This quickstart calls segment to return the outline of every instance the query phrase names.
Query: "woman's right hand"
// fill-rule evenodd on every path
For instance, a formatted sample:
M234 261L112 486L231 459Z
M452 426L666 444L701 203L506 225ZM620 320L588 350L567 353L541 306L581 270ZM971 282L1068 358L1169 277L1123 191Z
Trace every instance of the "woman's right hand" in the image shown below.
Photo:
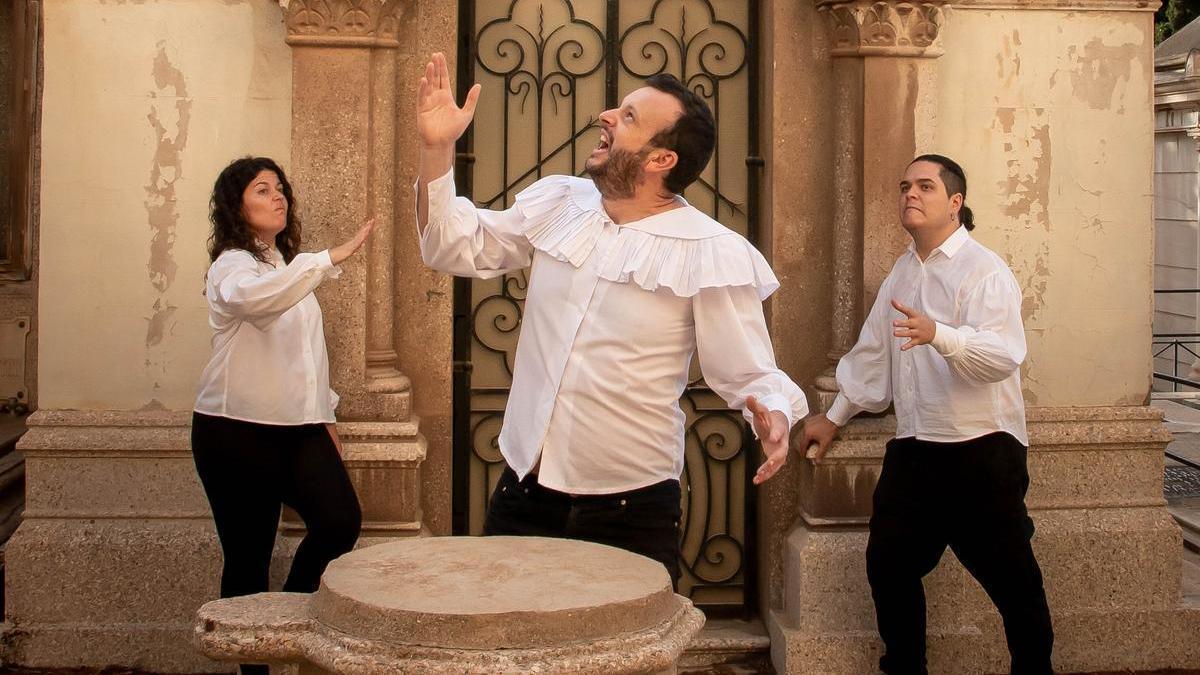
M375 220L373 217L363 225L352 238L341 244L329 249L330 258L333 265L338 265L360 249L371 233L375 224Z

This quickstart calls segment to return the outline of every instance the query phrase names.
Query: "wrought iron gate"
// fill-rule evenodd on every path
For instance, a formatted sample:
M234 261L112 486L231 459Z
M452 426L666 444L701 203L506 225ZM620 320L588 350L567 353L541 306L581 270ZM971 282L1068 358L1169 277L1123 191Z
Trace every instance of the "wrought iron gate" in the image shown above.
M758 168L756 40L759 7L756 0L511 0L460 0L459 99L474 81L485 86L473 126L461 143L457 173L460 193L472 196L481 208L506 209L519 191L546 174L583 174L583 163L599 138L592 123L601 110L618 106L621 97L654 73L669 72L707 100L717 121L718 137L713 159L697 183L685 195L690 203L755 242ZM680 403L687 416L686 468L684 473L683 576L678 590L705 607L747 608L753 599L753 446L744 421L705 386L694 362L689 385ZM457 533L479 534L489 494L504 466L497 441L510 383L528 276L526 271L491 280L455 280L455 337L454 526Z

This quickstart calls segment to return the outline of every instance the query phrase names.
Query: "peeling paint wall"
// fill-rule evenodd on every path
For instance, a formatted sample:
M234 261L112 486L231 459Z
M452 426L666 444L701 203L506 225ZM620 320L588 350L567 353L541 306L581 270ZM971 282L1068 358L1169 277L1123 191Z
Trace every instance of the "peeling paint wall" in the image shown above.
M278 3L255 0L150 0L97 3L93 0L61 0L45 5L41 255L39 296L40 404L43 408L136 410L148 407L190 410L199 374L208 357L210 332L202 289L207 264L208 200L217 173L232 159L247 154L271 155L286 165L290 154L291 56Z
M1034 406L1141 404L1149 392L1153 254L1152 207L1153 135L1152 86L1152 15L1148 12L951 9L944 34L946 54L938 60L941 102L934 146L928 149L955 157L963 164L969 177L968 200L976 215L975 237L1004 256L1024 289L1023 313L1030 349L1024 372L1027 403Z

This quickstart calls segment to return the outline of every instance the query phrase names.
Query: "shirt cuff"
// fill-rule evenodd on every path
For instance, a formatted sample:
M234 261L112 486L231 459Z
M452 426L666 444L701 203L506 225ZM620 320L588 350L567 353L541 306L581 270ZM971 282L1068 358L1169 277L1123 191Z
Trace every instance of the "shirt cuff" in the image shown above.
M331 258L330 251L326 249L317 254L318 269L328 278L333 279L337 279L340 275L342 271L340 267L333 264Z
M948 357L954 355L964 346L966 339L959 330L940 322L935 322L935 333L933 338L930 343L943 357Z
M789 430L793 427L795 423L791 409L791 404L788 398L782 394L769 394L769 395L758 397L758 402L769 410L782 412L787 420ZM759 438L757 431L754 427L753 421L754 415L747 409L743 409L743 415L749 425L756 439Z
M861 411L843 395L840 391L826 413L826 417L838 427L843 427L855 415Z

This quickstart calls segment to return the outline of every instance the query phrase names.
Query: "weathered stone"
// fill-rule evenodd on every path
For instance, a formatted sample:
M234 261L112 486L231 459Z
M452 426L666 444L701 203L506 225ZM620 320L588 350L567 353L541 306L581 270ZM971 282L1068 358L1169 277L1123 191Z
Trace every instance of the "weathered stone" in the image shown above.
M1027 501L1037 529L1033 543L1043 574L1056 635L1055 667L1065 672L1200 666L1200 650L1193 644L1200 622L1200 607L1181 601L1181 540L1179 529L1166 511L1161 492L1163 448L1168 440L1158 413L1150 408L1036 408L1029 411L1031 485ZM864 419L850 424L821 466L800 468L807 494L802 499L801 523L790 533L786 546L786 581L782 605L767 617L774 663L781 672L818 672L856 674L873 670L881 652L865 565L866 519L885 444L894 429L894 417ZM947 549L939 566L925 579L931 672L983 673L1005 671L1008 659L999 617L980 587ZM1133 643L1155 634L1154 649L1135 649Z
M349 553L330 564L315 595L270 593L207 603L198 613L195 636L203 652L215 658L248 662L302 663L299 672L380 673L540 672L549 673L673 673L680 654L703 624L703 615L682 597L674 594L666 570L655 561L615 548L572 540L506 537L418 539L381 545Z

